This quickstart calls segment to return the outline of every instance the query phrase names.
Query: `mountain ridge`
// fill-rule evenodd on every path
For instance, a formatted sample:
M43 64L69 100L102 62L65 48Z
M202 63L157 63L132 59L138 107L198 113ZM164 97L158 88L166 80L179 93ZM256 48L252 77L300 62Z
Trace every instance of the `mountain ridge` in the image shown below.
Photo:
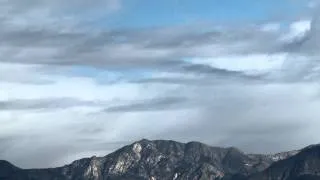
M273 172L272 168L279 166L277 164L297 156L300 157L301 152L305 152L320 147L319 145L309 146L301 150L278 153L273 155L253 154L247 154L234 147L229 147L225 148L219 147L214 147L195 141L184 143L171 140L152 140L142 139L119 149L103 157L98 157L94 156L77 160L61 167L44 169L21 169L13 165L6 161L0 161L0 180L120 180L124 179L139 180L198 180L271 180L267 172ZM318 176L318 166L315 167L314 175ZM282 176L283 172L277 172ZM319 156L311 156L316 158Z

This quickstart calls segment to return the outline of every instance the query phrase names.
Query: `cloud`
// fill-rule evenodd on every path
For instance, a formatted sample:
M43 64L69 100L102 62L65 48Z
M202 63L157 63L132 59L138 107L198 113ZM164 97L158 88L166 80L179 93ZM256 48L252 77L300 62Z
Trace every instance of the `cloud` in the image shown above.
M288 34L284 37L283 38L284 41L289 41L293 39L300 39L304 37L309 32L311 28L311 21L309 20L302 20L294 22L290 25L290 29Z
M173 97L166 97L162 98L147 100L143 100L142 102L138 102L133 104L123 105L112 107L110 107L104 110L106 112L126 112L153 111L159 111L171 109L183 109L187 108L183 106L183 102L187 101L186 100L185 98Z
M46 110L63 109L71 107L80 106L101 106L102 103L100 102L80 101L76 99L66 98L58 98L56 99L33 99L29 100L25 99L25 100L21 99L17 99L8 101L0 101L0 111L3 110L42 110L40 109Z
M155 30L149 29L142 31L119 31L102 32L88 31L81 32L73 31L64 32L53 30L45 30L19 29L14 31L10 30L2 30L2 39L7 42L1 46L2 56L2 61L7 62L14 62L36 64L78 65L102 66L107 67L135 66L139 67L144 66L148 67L161 64L170 64L170 62L175 62L185 57L211 57L219 55L248 53L252 52L271 53L276 51L277 43L277 35L266 32L262 32L253 28L246 30L240 30L236 33L224 28L220 33L215 31L199 33L195 30L182 31L181 34L175 33L182 28L177 27L168 30L160 28ZM262 47L259 41L265 41ZM165 34L161 31L167 31Z
M2 21L1 24L5 25L5 28L9 28L13 29L20 28L33 28L63 30L68 30L73 29L82 23L82 21L90 22L97 18L102 17L108 16L110 13L118 11L122 8L122 0L99 0L94 3L92 3L86 0L72 0L67 3L63 1L59 0L46 0L42 1L36 0L30 0L27 2L23 2L16 0L8 1L2 0L0 1L1 9L1 13L0 17Z
M262 31L272 32L276 32L280 30L281 28L281 24L277 23L270 23L263 25L261 28Z
M318 123L319 89L319 32L317 16L310 22L311 17L283 23L274 21L261 24L243 24L239 26L228 24L218 27L214 25L200 23L163 27L131 29L127 28L117 29L94 26L94 22L101 17L110 17L124 8L121 1L100 1L93 5L87 1L70 1L67 5L61 1L31 1L27 2L14 1L0 1L1 14L0 47L0 133L0 159L9 160L22 167L44 167L61 165L83 156L103 155L121 146L142 138L159 139L172 139L185 142L197 140L216 146L236 146L248 152L274 152L299 148L319 141Z
M313 9L314 8L315 9L319 7L319 2L316 0L310 0L307 5L308 7Z

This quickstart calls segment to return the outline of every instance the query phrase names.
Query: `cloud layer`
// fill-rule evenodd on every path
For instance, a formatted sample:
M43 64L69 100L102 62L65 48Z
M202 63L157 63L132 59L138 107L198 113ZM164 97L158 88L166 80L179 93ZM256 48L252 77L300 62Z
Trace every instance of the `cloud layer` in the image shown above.
M268 153L299 148L306 145L319 142L319 114L317 109L320 105L318 84L320 65L319 59L320 25L318 14L287 23L277 22L220 26L200 23L143 29L110 29L93 26L94 21L102 17L107 18L123 9L123 2L116 0L100 0L94 5L85 0L69 2L67 6L63 1L31 1L27 4L19 1L0 1L0 104L0 159L6 159L22 167L44 167L61 165L77 158L96 154L104 155L127 143L143 138L158 139L172 139L185 142L195 140L218 146L237 146L247 152L261 152Z

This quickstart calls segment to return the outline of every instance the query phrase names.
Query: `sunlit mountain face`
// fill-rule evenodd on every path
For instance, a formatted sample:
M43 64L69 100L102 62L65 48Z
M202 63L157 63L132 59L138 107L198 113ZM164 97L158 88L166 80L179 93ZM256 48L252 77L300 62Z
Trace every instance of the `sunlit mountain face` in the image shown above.
M320 92L320 25L319 2L315 0L258 0L204 0L200 1L186 0L165 0L159 1L137 0L97 0L93 2L84 0L71 0L67 2L60 0L0 0L0 159L8 161L20 168L38 168L59 167L85 157L97 156L102 157L124 146L142 139L155 139L174 140L184 143L192 141L199 141L215 147L236 147L242 150L244 155L238 156L246 159L248 154L269 154L298 150L311 144L319 144ZM231 172L231 169L216 169L216 172ZM206 169L218 166L211 165L200 166ZM10 165L8 170L18 171L16 167ZM309 172L300 169L302 173Z

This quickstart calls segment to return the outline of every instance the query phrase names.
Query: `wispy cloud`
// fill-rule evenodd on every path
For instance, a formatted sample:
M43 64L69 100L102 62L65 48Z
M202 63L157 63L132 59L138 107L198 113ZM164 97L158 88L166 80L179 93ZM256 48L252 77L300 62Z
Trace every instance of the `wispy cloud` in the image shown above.
M7 101L0 101L0 111L5 110L46 110L65 109L70 107L81 106L93 106L91 107L97 106L101 106L104 104L101 102L79 101L80 100L69 98L58 98L56 99L18 99Z
M148 100L143 100L140 102L135 103L126 105L122 105L111 107L108 108L103 111L107 112L126 112L153 111L158 111L178 109L183 109L187 108L182 104L187 101L186 100L185 98L173 97L163 97L165 98L160 98Z

